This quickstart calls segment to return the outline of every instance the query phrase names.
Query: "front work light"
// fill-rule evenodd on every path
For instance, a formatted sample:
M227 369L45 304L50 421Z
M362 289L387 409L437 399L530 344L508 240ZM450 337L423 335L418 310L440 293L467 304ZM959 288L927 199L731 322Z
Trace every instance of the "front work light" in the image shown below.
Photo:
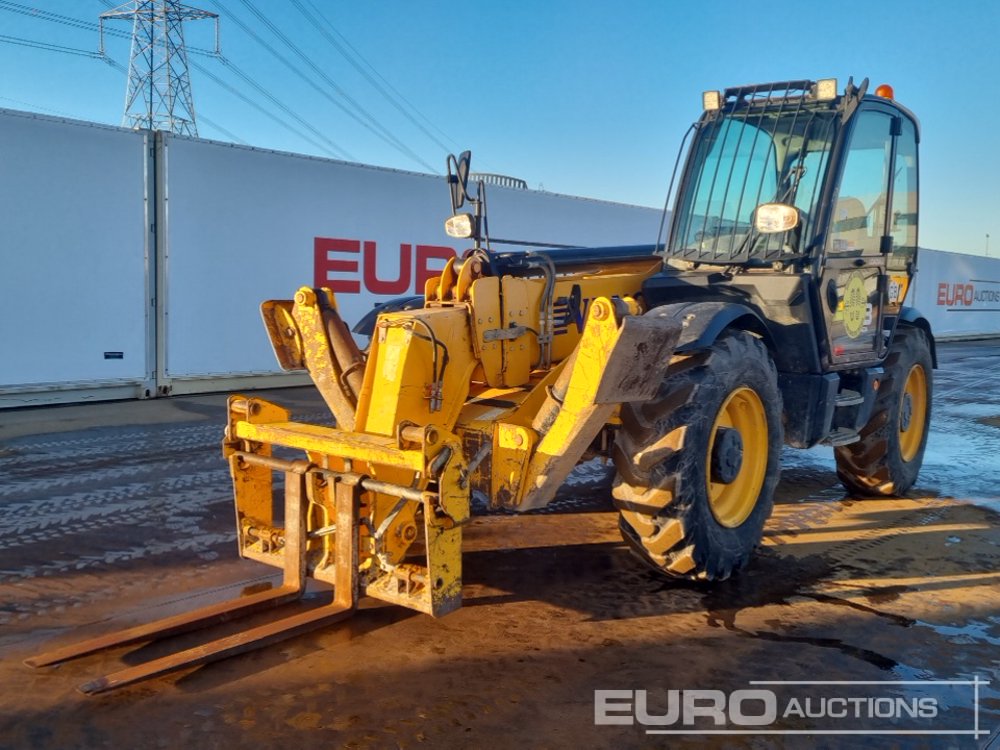
M707 91L703 92L703 109L707 111L713 111L721 109L721 103L722 97L720 92L716 90L717 91Z
M819 101L826 101L835 99L837 95L837 81L834 77L830 79L822 79L817 81L815 87L815 98Z
M451 216L445 223L445 231L449 236L461 239L465 239L472 238L475 233L475 219L472 214L466 213Z
M799 222L799 212L794 206L778 203L766 203L758 206L755 213L755 228L762 233L774 233L787 231L795 228Z

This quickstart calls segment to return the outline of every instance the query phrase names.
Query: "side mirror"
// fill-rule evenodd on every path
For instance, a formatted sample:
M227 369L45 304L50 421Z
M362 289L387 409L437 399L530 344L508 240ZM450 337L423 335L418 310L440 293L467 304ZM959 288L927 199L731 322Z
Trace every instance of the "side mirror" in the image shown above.
M452 155L448 161L448 180L453 214L457 214L458 210L465 204L467 197L467 186L471 160L471 151L467 151L461 153L456 160ZM452 173L452 163L456 169Z
M799 225L800 217L798 209L790 205L779 203L766 203L758 206L755 212L754 221L756 230L763 234L777 233L791 230Z

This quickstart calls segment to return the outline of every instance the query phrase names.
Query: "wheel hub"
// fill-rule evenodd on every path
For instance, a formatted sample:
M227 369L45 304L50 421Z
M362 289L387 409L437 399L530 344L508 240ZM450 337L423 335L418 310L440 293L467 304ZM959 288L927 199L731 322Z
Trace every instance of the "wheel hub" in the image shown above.
M731 483L738 475L742 465L743 455L743 442L738 430L726 427L719 427L716 434L711 459L711 473L712 481L727 484Z
M745 522L757 505L767 472L769 452L768 421L763 400L752 387L741 385L734 389L725 399L719 409L708 437L708 448L705 454L705 476L711 512L720 525L729 528L737 528Z
M900 412L900 431L905 432L908 430L911 423L913 412L913 398L911 393L907 392L903 396Z

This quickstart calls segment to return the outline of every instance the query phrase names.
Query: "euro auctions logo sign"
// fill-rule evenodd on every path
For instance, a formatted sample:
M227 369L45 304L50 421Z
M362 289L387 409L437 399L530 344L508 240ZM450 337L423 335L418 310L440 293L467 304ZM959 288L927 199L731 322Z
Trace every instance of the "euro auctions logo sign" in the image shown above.
M989 733L979 727L979 689L988 683L976 678L972 680L934 681L751 681L746 688L726 692L714 689L654 690L636 689L594 690L594 721L597 726L639 726L648 735L938 735L981 737ZM949 720L951 709L959 716L973 716L972 725L956 726L956 720Z
M953 283L941 282L937 285L936 305L948 307L948 311L995 311L1000 309L1000 281L991 281L980 279Z

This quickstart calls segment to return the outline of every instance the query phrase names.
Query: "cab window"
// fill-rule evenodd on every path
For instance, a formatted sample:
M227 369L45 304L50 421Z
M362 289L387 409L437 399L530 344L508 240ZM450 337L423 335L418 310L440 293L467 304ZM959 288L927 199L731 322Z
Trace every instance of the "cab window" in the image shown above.
M831 222L829 256L842 256L879 255L885 225L888 178L892 144L892 117L885 113L870 111L859 113L854 129Z

